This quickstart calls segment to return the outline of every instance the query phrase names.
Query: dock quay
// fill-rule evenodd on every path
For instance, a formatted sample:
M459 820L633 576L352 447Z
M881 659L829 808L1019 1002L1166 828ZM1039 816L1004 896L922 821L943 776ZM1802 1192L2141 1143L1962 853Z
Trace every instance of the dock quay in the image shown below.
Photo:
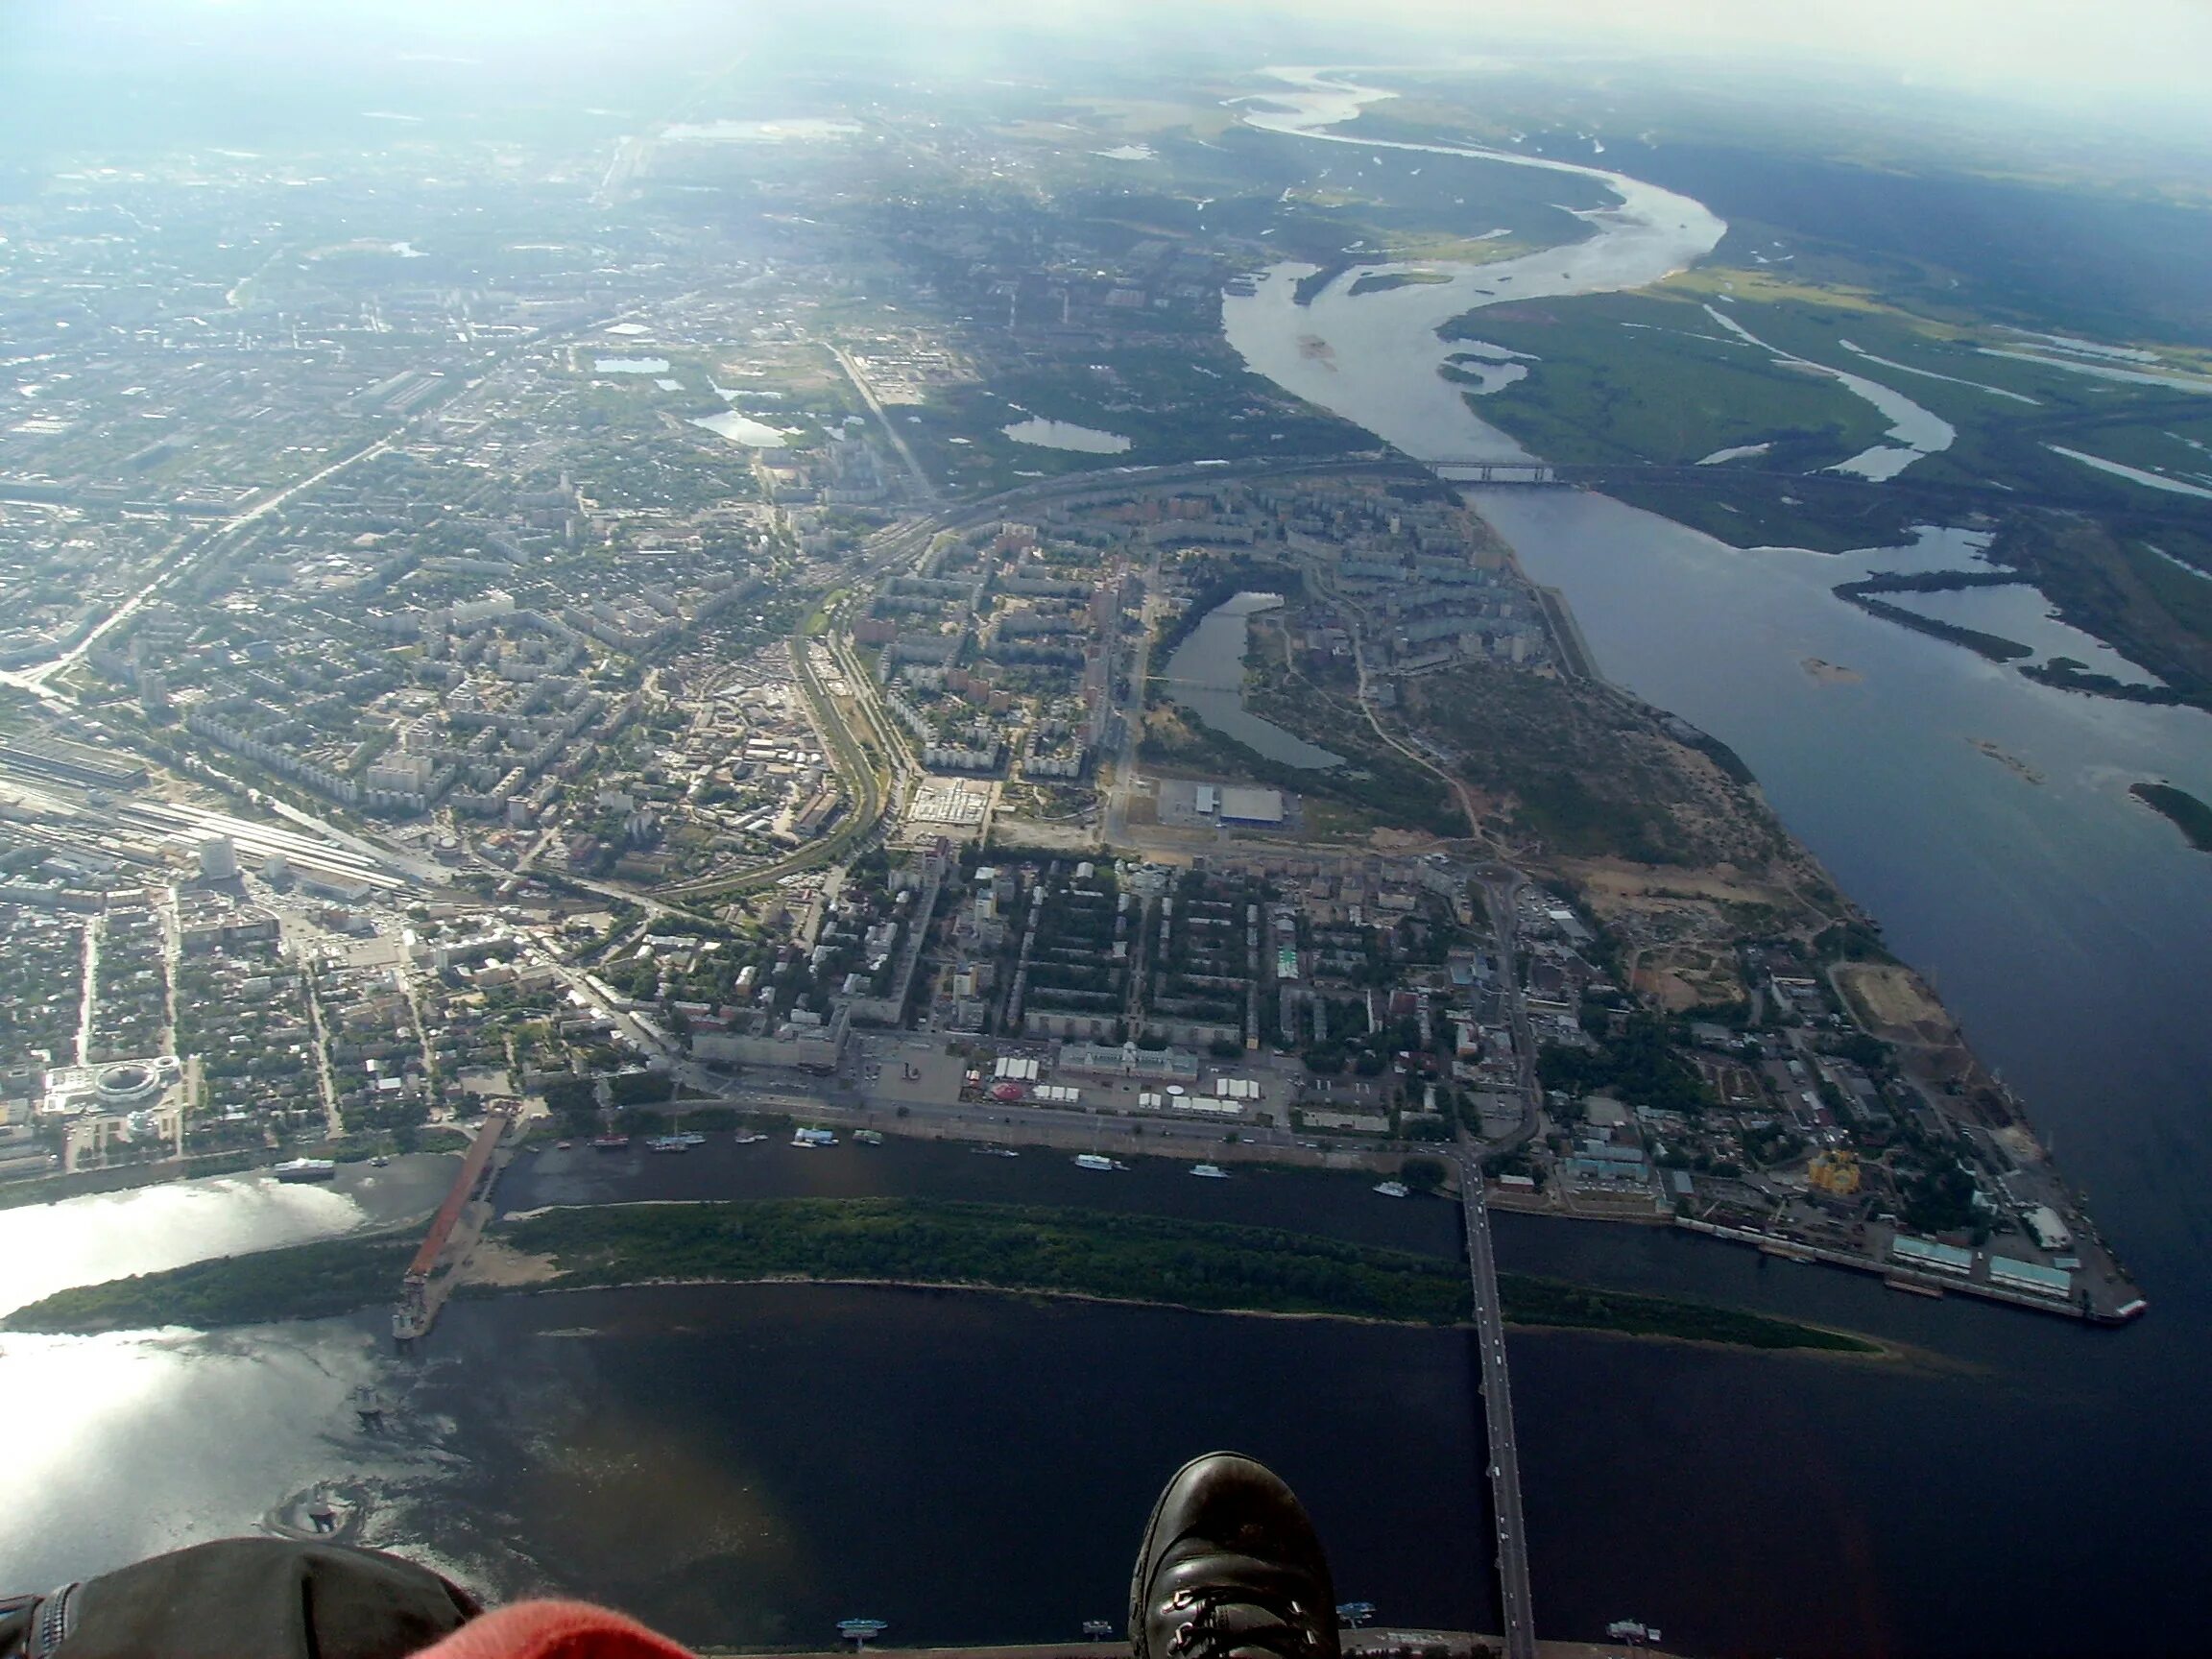
M1893 1289L1924 1296L1968 1295L2021 1310L2109 1327L2128 1324L2148 1310L2148 1300L2112 1266L2100 1279L2077 1268L2075 1284L2063 1293L2013 1287L1994 1281L1992 1263L2008 1261L1987 1252L1948 1249L1939 1257L1923 1245L1919 1253L1932 1263L1924 1266L1903 1259L1894 1249L1847 1250L1691 1216L1676 1216L1673 1225L1706 1236L1749 1246L1770 1257L1836 1266L1878 1276Z

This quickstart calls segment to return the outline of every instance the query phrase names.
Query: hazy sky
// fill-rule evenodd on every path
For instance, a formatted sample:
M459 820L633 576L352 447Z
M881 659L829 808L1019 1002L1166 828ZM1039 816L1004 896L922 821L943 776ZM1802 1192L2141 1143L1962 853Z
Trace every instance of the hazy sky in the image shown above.
M1430 22L1441 33L1476 32L1486 19L1597 42L1642 43L1681 50L1777 50L1868 65L1924 80L2043 85L2116 91L2136 87L2202 97L2212 83L2212 0L1369 0L1382 9Z
M68 41L82 52L153 50L164 36L265 60L413 42L486 50L490 63L655 49L686 39L704 53L744 48L742 42L912 42L916 57L981 64L1023 36L1046 35L1078 48L1087 34L1118 59L1148 42L1238 52L1280 36L1286 50L1327 51L1340 60L1383 47L1388 21L1423 36L1419 56L1473 56L1542 42L1618 57L1644 52L1797 57L1891 80L2071 100L2140 97L2162 106L2212 95L2212 0L0 0L0 80L41 48Z

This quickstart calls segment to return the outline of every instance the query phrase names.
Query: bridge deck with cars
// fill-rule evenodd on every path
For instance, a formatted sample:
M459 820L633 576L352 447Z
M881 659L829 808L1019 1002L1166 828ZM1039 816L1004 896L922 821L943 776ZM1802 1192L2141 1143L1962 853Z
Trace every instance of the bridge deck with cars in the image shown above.
M1462 1207L1473 1292L1481 1395L1488 1448L1488 1472L1496 1528L1497 1566L1507 1659L1533 1659L1537 1653L1515 1432L1504 1342L1504 1329L1480 1166L1470 1159L1461 1167Z

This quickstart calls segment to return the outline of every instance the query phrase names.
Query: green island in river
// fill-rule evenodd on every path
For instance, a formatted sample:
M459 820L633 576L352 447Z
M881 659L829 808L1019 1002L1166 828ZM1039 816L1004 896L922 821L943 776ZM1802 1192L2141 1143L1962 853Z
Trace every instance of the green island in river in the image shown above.
M645 1283L804 1280L940 1285L1150 1303L1207 1311L1340 1317L1449 1327L1471 1318L1468 1275L1456 1261L1269 1229L1060 1208L888 1198L811 1199L629 1204L546 1210L510 1217L489 1236L507 1256L532 1259L541 1270L520 1281L530 1290L613 1287ZM211 1327L337 1315L389 1297L413 1243L386 1236L329 1240L234 1257L60 1292L10 1313L0 1326L12 1331L76 1334L179 1324ZM1508 1322L1772 1348L1873 1355L1880 1347L1849 1334L1719 1307L1507 1274L1500 1279Z

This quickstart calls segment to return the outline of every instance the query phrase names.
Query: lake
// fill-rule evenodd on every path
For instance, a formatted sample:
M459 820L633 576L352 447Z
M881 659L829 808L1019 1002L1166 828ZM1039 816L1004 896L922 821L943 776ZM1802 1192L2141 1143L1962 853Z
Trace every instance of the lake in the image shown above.
M1169 697L1213 729L1281 763L1306 769L1323 769L1343 763L1343 758L1251 712L1243 704L1244 665L1251 616L1283 606L1282 596L1269 593L1238 593L1212 610L1168 658L1163 676Z
M691 419L687 423L700 427L741 446L753 448L779 448L786 445L786 436L778 429L736 411L726 411L709 416Z
M1068 451L1099 454L1124 453L1131 448L1131 440L1124 436L1070 422L1039 418L1031 418L1001 427L1003 435L1021 444Z

